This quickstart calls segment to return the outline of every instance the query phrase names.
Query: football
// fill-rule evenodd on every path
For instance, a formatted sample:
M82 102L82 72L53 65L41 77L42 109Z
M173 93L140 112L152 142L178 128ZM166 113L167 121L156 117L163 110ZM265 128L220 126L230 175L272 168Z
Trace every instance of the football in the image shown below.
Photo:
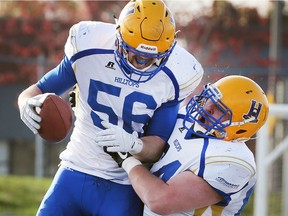
M58 96L53 94L49 94L44 100L40 110L38 111L36 110L42 119L40 123L40 128L38 131L39 135L46 141L56 143L61 141L66 138L71 129L73 120L72 110L69 104L65 100Z

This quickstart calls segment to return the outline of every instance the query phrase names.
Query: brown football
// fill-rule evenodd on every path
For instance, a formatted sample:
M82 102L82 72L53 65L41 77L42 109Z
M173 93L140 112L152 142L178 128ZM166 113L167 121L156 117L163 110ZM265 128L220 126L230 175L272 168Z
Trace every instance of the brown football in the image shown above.
M71 129L73 120L72 110L69 104L65 100L60 97L56 95L51 94L46 97L43 103L39 114L42 119L40 123L40 128L38 131L39 135L45 140L49 142L59 142L66 138Z

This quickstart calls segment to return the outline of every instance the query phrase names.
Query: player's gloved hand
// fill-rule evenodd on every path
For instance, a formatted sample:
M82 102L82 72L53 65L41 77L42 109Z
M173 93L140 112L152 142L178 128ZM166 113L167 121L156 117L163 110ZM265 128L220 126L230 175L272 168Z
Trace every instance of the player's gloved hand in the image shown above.
M76 95L75 88L74 86L73 91L72 89L69 93L69 101L72 108L72 109L76 107Z
M45 99L50 93L46 93L44 94L40 94L35 96L31 98L26 99L24 103L19 107L20 111L20 117L21 119L34 134L37 134L39 129L40 129L40 125L39 124L41 121L42 120L38 113L40 113L41 107Z
M124 160L132 156L130 153L126 152L111 152L107 151L107 146L105 146L103 147L104 151L105 152L111 156L118 165L120 167L122 167L122 164Z
M103 147L107 147L106 151L111 152L130 152L133 156L133 154L137 154L141 152L143 147L143 142L142 140L138 138L137 132L133 132L132 134L127 133L124 129L109 123L102 121L101 123L106 129L96 134L96 136L95 140L97 144Z
M122 167L129 175L129 173L133 167L138 166L136 165L141 165L142 163L131 155L132 154L125 152L127 153L119 152L109 152L108 153L107 148L106 146L103 148L105 152L109 154L117 163L119 167Z

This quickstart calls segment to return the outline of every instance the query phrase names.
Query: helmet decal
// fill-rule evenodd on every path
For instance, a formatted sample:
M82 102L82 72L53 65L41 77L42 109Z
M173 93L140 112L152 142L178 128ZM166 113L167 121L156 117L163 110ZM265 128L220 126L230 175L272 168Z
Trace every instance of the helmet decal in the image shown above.
M158 52L158 50L156 46L151 46L143 44L139 44L139 46L135 49L137 50L141 52L141 51L144 52L149 53L153 53L157 54Z
M249 123L257 123L258 121L258 117L261 111L262 105L261 103L258 103L258 106L257 103L254 99L253 101L252 99L251 104L248 114L244 114L243 117L244 119L248 119L252 117L256 118L252 121Z

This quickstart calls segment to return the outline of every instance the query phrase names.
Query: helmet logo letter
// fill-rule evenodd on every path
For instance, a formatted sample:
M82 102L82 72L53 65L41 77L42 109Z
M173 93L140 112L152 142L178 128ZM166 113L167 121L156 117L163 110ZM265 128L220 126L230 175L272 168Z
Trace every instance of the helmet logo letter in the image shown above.
M246 119L253 117L255 117L255 120L251 121L251 123L257 123L258 121L258 117L260 113L262 105L261 103L258 103L258 106L257 103L254 99L253 101L252 99L250 109L248 113L248 114L243 115L243 118Z

